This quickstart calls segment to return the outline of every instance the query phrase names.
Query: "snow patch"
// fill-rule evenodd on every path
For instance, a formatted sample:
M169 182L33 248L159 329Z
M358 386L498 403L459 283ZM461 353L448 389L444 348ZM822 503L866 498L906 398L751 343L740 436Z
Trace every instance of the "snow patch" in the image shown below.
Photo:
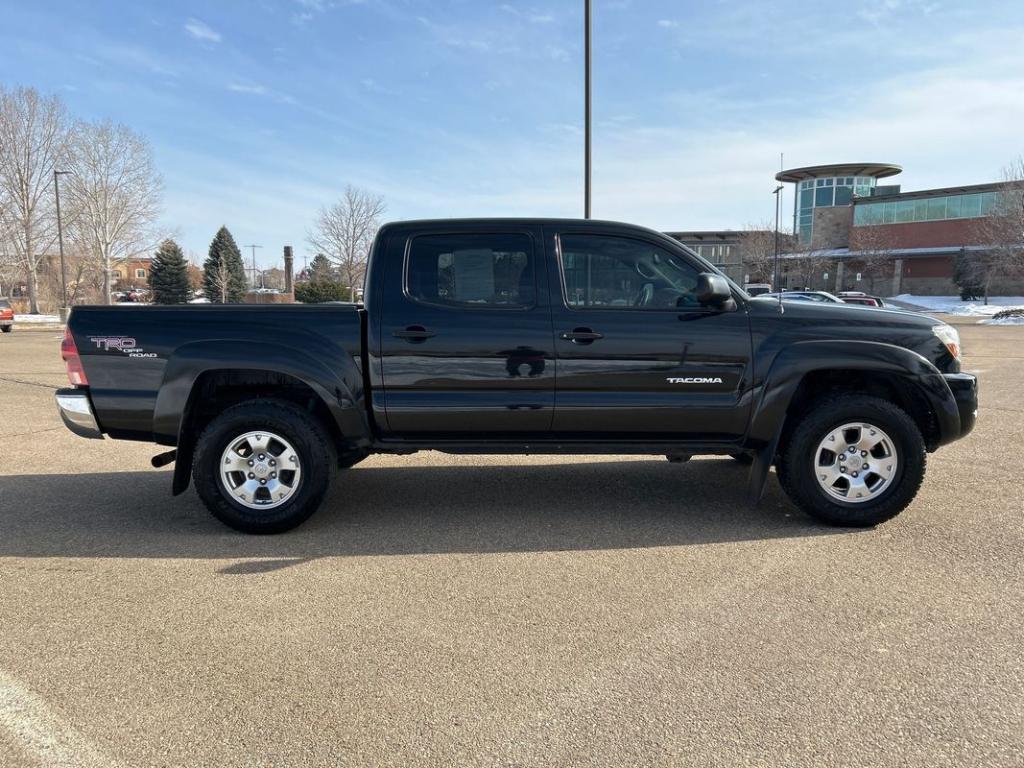
M15 317L15 324L60 324L60 319L58 315L39 314L35 315L31 314L17 314Z
M893 301L912 306L920 311L932 313L941 313L959 316L989 318L996 313L1004 309L1014 307L1024 307L1024 297L1019 296L1003 297L990 297L987 306L981 301L962 301L958 296L923 296L911 294L902 294L892 297Z

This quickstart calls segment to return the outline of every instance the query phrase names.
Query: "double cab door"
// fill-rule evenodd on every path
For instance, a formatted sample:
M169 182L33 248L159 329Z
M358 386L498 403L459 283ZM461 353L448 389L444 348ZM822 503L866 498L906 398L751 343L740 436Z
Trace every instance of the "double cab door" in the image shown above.
M554 411L555 371L547 273L542 228L512 224L506 227L477 229L461 224L457 230L419 229L407 236L393 235L388 245L379 343L387 428L394 436L463 435L478 439L499 438L505 435L548 434Z
M687 441L710 442L737 440L745 432L749 415L751 335L744 307L705 308L694 297L702 264L682 248L644 231L588 223L579 227L546 225L420 230L389 245L379 343L387 428L395 437L458 436L480 440L506 438Z

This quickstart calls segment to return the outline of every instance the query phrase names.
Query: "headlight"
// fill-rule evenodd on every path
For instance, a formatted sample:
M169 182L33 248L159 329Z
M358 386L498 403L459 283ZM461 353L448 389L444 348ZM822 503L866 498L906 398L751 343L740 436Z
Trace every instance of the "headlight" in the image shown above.
M947 324L940 324L932 327L932 332L946 347L955 360L959 361L961 357L961 351L960 338L957 330L953 327Z

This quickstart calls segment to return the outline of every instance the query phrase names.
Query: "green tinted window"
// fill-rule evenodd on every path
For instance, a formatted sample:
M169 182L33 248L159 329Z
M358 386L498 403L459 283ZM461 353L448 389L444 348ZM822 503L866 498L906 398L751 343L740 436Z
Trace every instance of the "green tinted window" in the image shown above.
M932 198L927 200L927 220L938 220L946 218L946 197Z
M833 205L833 188L829 187L818 187L815 192L815 207L828 207Z
M981 215L981 202L980 195L976 194L962 196L962 200L961 217L976 217Z
M841 206L848 205L851 199L852 193L852 188L848 186L839 186L835 188L834 206Z

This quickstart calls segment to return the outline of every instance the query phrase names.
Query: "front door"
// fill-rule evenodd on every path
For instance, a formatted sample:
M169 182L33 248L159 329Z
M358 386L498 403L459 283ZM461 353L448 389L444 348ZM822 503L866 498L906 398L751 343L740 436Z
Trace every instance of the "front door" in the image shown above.
M553 321L558 370L553 433L570 437L658 438L713 442L737 440L744 434L749 416L751 341L748 318L742 306L722 310L701 306L694 294L699 273L707 268L683 249L641 234L629 237L588 228L587 232L547 231L551 247L558 255L551 263Z
M398 437L470 434L475 438L492 438L504 435L545 434L550 430L554 400L554 366L551 323L541 230L537 227L515 227L475 231L444 232L443 226L436 231L420 231L389 249L389 262L386 270L380 344L386 418L389 431Z

